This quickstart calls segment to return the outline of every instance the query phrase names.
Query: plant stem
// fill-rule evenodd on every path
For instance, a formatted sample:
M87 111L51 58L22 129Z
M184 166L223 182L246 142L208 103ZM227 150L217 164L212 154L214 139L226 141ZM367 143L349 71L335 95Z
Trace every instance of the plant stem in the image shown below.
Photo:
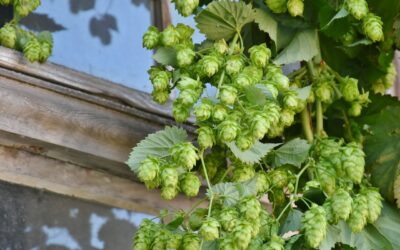
M291 199L291 202L290 200L284 208L279 215L276 220L279 222L280 219L289 207L292 205L293 201Z
M307 105L303 110L301 114L301 119L303 131L306 138L309 143L312 143L313 139L313 132L311 126L310 118L308 110L308 109Z
M234 51L234 48L240 35L240 33L237 33L234 37L231 43L229 48L228 55L232 55ZM216 97L218 98L220 90L221 87L224 80L225 74L225 69L223 69L219 80L217 89L216 93Z
M206 178L206 181L208 186L209 192L212 197L213 193L213 192L211 188L211 183L210 183L206 167L205 168L204 157L204 150L201 150L200 153L200 157L201 163L205 178Z
M324 129L323 128L323 112L322 105L321 101L317 99L316 102L316 132L317 136L322 136L323 134Z

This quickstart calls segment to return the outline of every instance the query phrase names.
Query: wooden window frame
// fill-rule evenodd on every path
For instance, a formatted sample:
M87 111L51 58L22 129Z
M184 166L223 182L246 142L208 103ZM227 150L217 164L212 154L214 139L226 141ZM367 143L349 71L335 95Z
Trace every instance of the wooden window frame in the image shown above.
M20 52L2 47L0 47L0 162L0 180L16 184L47 190L52 192L122 208L149 213L157 213L162 207L188 208L196 199L190 200L180 197L171 202L166 202L161 199L158 191L148 191L142 184L137 182L134 175L125 164L132 147L148 134L161 129L167 125L177 125L171 116L171 103L161 106L153 102L148 94L56 64L50 63L39 64L26 61ZM169 21L168 14L168 3L163 0L152 0L153 13L162 13L160 17L153 17L155 25L164 27ZM180 125L192 134L195 129L191 124Z

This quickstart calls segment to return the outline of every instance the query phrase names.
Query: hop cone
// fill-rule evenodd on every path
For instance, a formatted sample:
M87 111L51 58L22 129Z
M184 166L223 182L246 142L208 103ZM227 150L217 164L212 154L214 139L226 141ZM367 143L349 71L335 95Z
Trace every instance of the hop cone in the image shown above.
M271 125L268 119L265 114L261 111L259 112L255 112L252 114L251 115L250 126L250 130L252 131L254 138L258 139L262 139L267 133L270 128L270 124Z
M343 147L342 148L342 164L343 168L346 173L348 178L352 181L357 184L361 183L362 178L364 173L365 161L364 157L365 155L361 148L356 144L357 143L352 142Z
M289 14L294 17L299 16L303 16L304 7L304 3L303 0L290 0L287 2L287 6Z
M262 249L269 250L283 250L285 245L285 241L280 237L277 235L273 235L270 240L265 244L264 245Z
M171 234L172 233L165 229L161 229L157 231L156 231L152 245L150 249L153 250L162 250L166 249L166 245L169 239Z
M17 37L15 27L14 28L11 24L7 23L0 29L0 44L5 47L10 48L14 48L15 46Z
M182 249L185 250L200 250L200 240L198 236L196 234L192 233L187 233L183 236L182 245Z
M253 167L251 166L243 166L241 167L236 167L233 171L233 173L232 180L236 182L241 182L246 181L254 177L255 173L255 171Z
M216 122L220 122L224 120L228 114L226 107L223 105L218 104L214 106L212 112L212 119Z
M164 104L169 100L169 96L170 96L169 90L163 90L161 91L153 90L151 94L152 97L154 101L160 104Z
M289 176L288 171L281 169L275 169L268 173L268 176L271 182L271 185L276 188L283 188L287 186L289 182Z
M250 222L246 221L242 221L238 223L234 230L233 234L233 238L234 242L238 249L243 250L247 249L247 248L250 243L252 236L252 226Z
M243 89L248 87L254 84L254 79L251 75L243 71L239 73L234 80L235 85Z
M190 89L194 90L197 89L202 88L202 83L199 81L193 79L187 76L183 76L179 81L177 85L177 88L182 91Z
M223 39L216 41L213 45L214 48L218 53L223 55L224 54L228 51L229 48L225 40Z
M148 157L140 163L138 170L138 177L142 182L150 181L154 180L158 174L159 173L160 165L159 159L153 156L150 156Z
M154 235L157 230L157 224L148 219L144 219L141 223L134 237L133 246L135 250L150 250Z
M187 172L189 173L186 173L180 182L180 186L181 190L185 193L185 195L189 197L193 197L197 196L201 185L201 183L197 175L191 172Z
M230 142L234 140L237 136L239 131L239 126L237 122L229 120L225 120L218 125L218 135L219 139L223 142Z
M176 169L177 168L170 167L166 167L168 168L164 168L161 173L162 185L165 186L169 186L176 187L178 184L178 177L179 175Z
M280 119L280 123L286 127L288 127L292 125L294 121L295 112L289 109L283 109L281 113Z
M268 65L266 69L267 72L265 77L266 79L267 80L274 83L277 88L281 90L287 89L289 86L289 78L285 75L283 74L282 69L274 65Z
M185 46L184 46L177 48L177 55L176 53L177 62L179 67L185 67L191 65L195 57L195 53L192 49Z
M368 204L368 215L367 220L369 223L373 223L377 220L381 213L382 205L383 207L382 201L383 199L379 192L380 191L376 188L367 188L363 190L362 191L362 195L366 196Z
M221 102L225 104L230 105L234 104L235 101L237 97L237 92L238 92L236 88L232 86L226 85L221 87L220 92L219 99L220 97Z
M263 239L260 237L256 237L256 238L252 240L248 247L248 250L259 250L263 249L262 247L263 243Z
M257 199L256 197L249 197L242 201L241 202L239 206L240 213L244 216L244 219L249 220L254 220L258 219L259 216L262 208L260 203Z
M325 81L319 81L316 85L314 92L315 92L315 95L321 102L326 103L331 103L333 99L333 94L334 92L332 87L329 82Z
M203 57L203 58L199 60L200 70L200 75L211 77L217 73L220 67L220 60L217 56L213 54L210 54Z
M338 218L337 217L334 213L332 207L332 200L333 199L330 198L326 199L323 205L324 211L325 209L326 217L327 221L332 224L336 224L338 222Z
M260 217L261 225L259 234L264 240L269 239L274 235L278 233L279 229L279 224L266 210L262 209L260 215Z
M18 15L20 17L24 17L26 16L37 8L40 4L40 0L14 0L14 10Z
M152 26L149 27L149 28L144 34L142 38L143 47L144 47L148 49L152 49L156 48L159 44L160 38L160 33L156 27Z
M220 239L219 242L218 249L221 250L236 250L238 249L235 243L231 237L227 236L225 237Z
M256 174L256 186L257 194L261 194L266 192L269 189L270 185L270 180L267 174L261 171Z
M199 158L195 147L189 142L183 142L173 146L170 150L170 156L171 154L173 160L179 165L185 167L187 170L191 170L196 163L196 162Z
M400 208L400 174L395 180L393 188L394 196L397 201L397 207Z
M325 210L321 207L315 204L314 203L309 210L304 213L302 221L303 225L304 234L307 242L310 246L314 248L318 248L318 247L326 235L327 227L327 222Z
M182 16L186 17L192 14L199 4L199 0L174 0L175 4L175 6L178 11Z
M211 240L217 239L219 236L219 229L220 225L217 220L211 217L204 221L199 231L201 235L206 241Z
M150 79L152 83L154 90L159 91L164 91L169 89L170 79L171 79L171 75L169 72L161 70L155 70L150 73Z
M238 221L239 215L238 211L235 208L231 207L226 207L228 208L224 208L219 215L219 221L222 227L225 231L230 232L234 229Z
M39 60L40 56L41 47L39 42L36 38L32 37L25 45L23 52L24 52L24 56L31 62L37 61Z
M251 133L249 132L243 132L239 134L239 135L236 139L236 145L240 150L244 151L249 149L254 145L255 141L255 140Z
M166 243L166 249L169 250L173 250L180 249L182 242L182 240L183 236L179 234L171 234Z
M316 164L318 179L323 190L323 191L329 195L333 194L336 188L336 172L334 168L329 162L325 161L321 161Z
M191 27L187 25L180 23L178 23L175 28L179 35L180 41L184 42L186 40L190 40L194 32L194 29Z
M349 218L347 222L352 231L356 233L361 231L367 223L368 213L369 215L368 208L369 208L368 203L367 196L359 194L354 198L352 207L352 211Z
M197 130L198 136L197 141L200 147L204 149L206 148L210 148L215 144L216 140L214 133L214 130L210 127L206 126L202 126Z
M294 91L286 91L284 95L283 102L285 108L289 110L296 110L298 106L300 101L298 97L296 92Z
M178 101L175 101L173 104L173 111L172 109L174 119L178 122L185 122L190 115L190 107L188 107L184 105Z
M179 33L174 26L170 25L162 31L160 37L161 44L166 47L172 47L178 44L180 39L180 35Z
M241 54L238 55L233 55L229 57L225 64L225 69L227 74L232 76L237 74L243 69L244 65L244 61Z
M383 28L383 23L380 17L372 13L367 14L363 19L363 31L368 38L370 39L374 42L381 41L384 39Z
M13 4L14 0L0 0L0 5L6 5Z
M250 58L253 64L258 67L260 68L264 68L267 64L271 56L271 52L270 49L268 49L265 43L264 44L256 45L250 48L249 50Z
M194 210L194 212L190 215L189 220L189 225L192 230L196 231L201 227L208 212L208 209L202 208L198 208Z
M344 80L341 84L340 89L341 87L341 92L345 101L350 102L354 101L355 100L359 97L360 94L358 88L358 80L353 78L348 77L344 79Z
M366 0L346 0L345 4L346 10L358 20L360 20L365 17L368 13L369 12L368 7Z
M165 199L166 200L171 200L177 196L178 194L178 190L177 186L174 186L171 185L167 186L162 186L161 193L161 197Z
M331 199L331 203L332 211L334 214L335 218L340 219L347 220L351 212L352 206L352 199L349 193L346 191L342 189L338 189L333 195Z
M277 13L283 13L287 11L287 0L265 0L266 5L270 8L272 12Z

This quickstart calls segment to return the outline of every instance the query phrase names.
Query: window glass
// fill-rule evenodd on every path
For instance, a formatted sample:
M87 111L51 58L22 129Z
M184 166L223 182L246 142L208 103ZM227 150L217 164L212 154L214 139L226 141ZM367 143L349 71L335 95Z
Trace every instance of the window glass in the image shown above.
M140 90L149 92L151 89L146 72L153 62L151 58L152 52L142 48L142 35L151 24L150 1L144 0L45 0L35 12L22 20L24 26L34 31L49 30L53 33L54 41L54 51L49 61L103 78Z
M110 207L31 188L0 182L0 213L1 217L0 224L0 249L5 250L99 250L121 250L132 249L133 236L143 218L152 218L153 216L123 209Z

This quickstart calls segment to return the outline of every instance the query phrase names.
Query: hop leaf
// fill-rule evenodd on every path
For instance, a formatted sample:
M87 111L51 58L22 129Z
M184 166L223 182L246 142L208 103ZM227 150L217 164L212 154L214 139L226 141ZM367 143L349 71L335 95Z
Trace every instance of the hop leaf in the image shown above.
M347 222L352 231L356 233L361 231L367 223L368 213L368 201L366 196L361 194L359 194L353 199L352 211L349 218Z
M368 13L363 19L363 32L364 32L366 36L374 42L381 41L384 39L383 27L383 23L380 17L372 13Z
M352 199L349 193L346 191L342 189L337 189L331 198L331 205L332 211L335 217L335 218L340 219L347 220L351 212L352 206Z
M287 6L289 14L294 17L299 16L303 16L304 8L304 4L303 0L290 0L287 2Z
M327 222L325 210L321 207L315 204L314 203L309 210L304 213L302 221L303 225L304 234L307 242L310 246L314 248L318 248L318 247L326 235L327 229Z
M147 31L148 32L145 32L142 38L143 47L147 48L148 49L152 49L156 48L159 44L160 40L160 33L156 27L152 26L150 26Z
M203 223L199 231L204 240L210 241L219 238L219 229L220 225L218 221L215 219L211 217L208 217Z
M346 0L345 4L346 10L358 20L360 20L365 17L368 13L369 12L368 7L366 0Z
M181 190L185 193L185 195L189 197L193 197L197 196L198 193L201 185L201 183L199 179L195 173L189 172L190 173L186 173L180 182L180 186Z
M197 155L196 148L189 142L183 142L173 146L170 150L170 153L172 157L176 164L185 168L190 171L196 163L196 162L199 158L198 153Z

